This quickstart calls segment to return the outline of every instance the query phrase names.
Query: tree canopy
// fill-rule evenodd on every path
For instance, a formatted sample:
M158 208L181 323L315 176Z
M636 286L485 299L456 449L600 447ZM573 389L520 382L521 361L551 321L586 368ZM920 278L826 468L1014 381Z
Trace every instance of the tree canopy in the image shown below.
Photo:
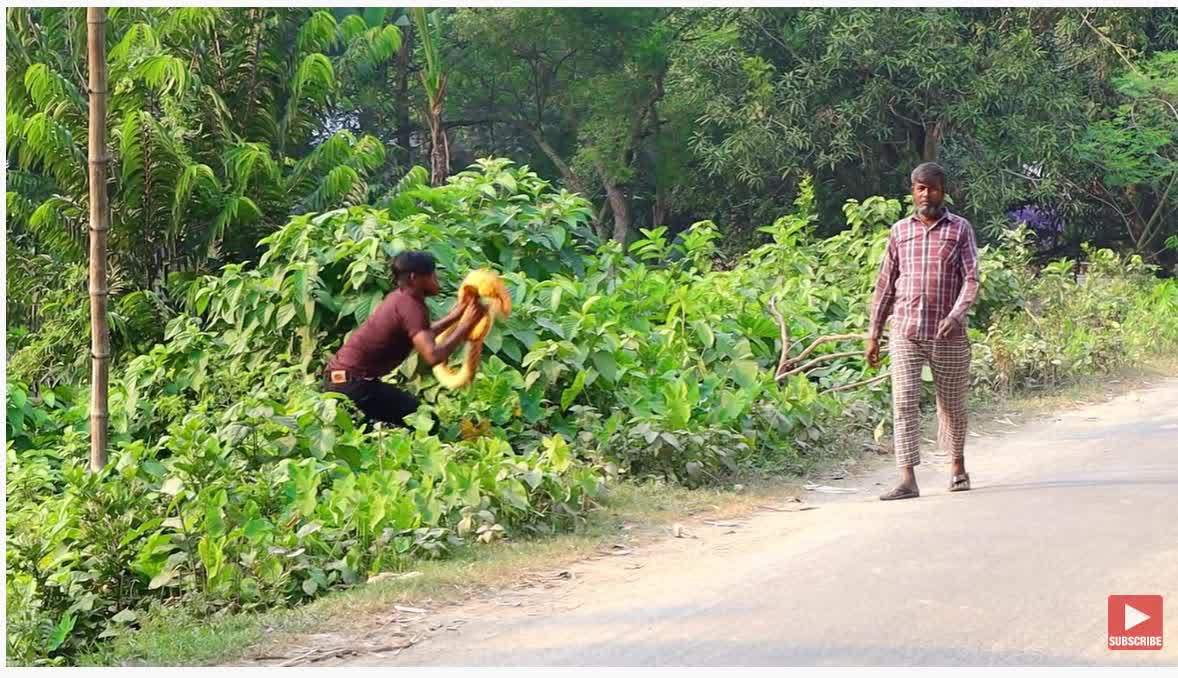
M729 256L764 241L756 227L775 220L796 196L802 177L814 177L820 231L841 230L843 201L906 191L908 171L919 161L935 159L949 169L953 207L981 227L984 241L1023 221L1037 233L1043 253L1079 255L1081 242L1135 251L1155 263L1173 265L1175 157L1178 15L1174 9L964 8L903 9L789 8L466 8L425 11L372 8L119 8L109 12L111 270L115 291L167 293L168 280L257 257L256 242L295 214L354 205L382 205L421 178L419 164L435 184L481 157L510 157L592 201L597 235L632 242L642 230L666 225L671 236L704 219L718 224ZM31 327L84 252L86 229L84 9L16 8L7 10L7 210L10 317Z

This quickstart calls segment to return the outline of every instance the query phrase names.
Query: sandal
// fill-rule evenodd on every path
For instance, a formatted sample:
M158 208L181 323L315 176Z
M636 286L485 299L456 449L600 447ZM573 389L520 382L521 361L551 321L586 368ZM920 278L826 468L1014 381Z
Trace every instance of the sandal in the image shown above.
M885 501L905 499L915 498L919 497L919 490L905 487L896 487L879 497L880 501Z
M949 487L949 492L957 492L970 490L970 478L968 473L964 473L959 475L955 475L951 477L951 481Z

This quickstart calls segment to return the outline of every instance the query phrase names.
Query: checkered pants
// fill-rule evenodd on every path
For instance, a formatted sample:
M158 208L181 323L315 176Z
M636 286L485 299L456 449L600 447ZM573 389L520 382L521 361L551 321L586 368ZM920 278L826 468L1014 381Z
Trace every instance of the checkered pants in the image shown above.
M938 418L938 437L942 449L948 449L955 460L964 457L964 446L967 433L967 400L969 384L970 344L966 337L937 340L911 340L893 337L890 341L890 346L896 463L898 467L917 466L920 462L920 400L922 384L922 367L929 362L935 387Z

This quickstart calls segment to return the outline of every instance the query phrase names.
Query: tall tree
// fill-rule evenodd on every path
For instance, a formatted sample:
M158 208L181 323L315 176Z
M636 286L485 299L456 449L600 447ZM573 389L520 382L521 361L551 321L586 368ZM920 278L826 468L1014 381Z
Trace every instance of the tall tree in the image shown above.
M1094 122L1079 145L1079 154L1095 170L1091 181L1081 181L1080 188L1115 215L1124 226L1124 233L1130 246L1145 257L1155 261L1166 247L1164 243L1168 235L1178 233L1174 220L1175 185L1178 181L1178 51L1160 52L1142 63L1129 62L1126 71L1114 81L1124 101L1108 117Z
M384 163L384 148L374 137L355 135L333 124L333 102L339 91L338 77L360 78L373 65L392 61L400 46L400 32L394 25L369 25L357 15L339 22L327 11L205 8L156 9L120 8L108 13L111 141L111 264L147 288L161 286L171 272L199 267L211 260L250 257L259 238L294 212L366 202L369 174ZM9 230L36 251L46 251L66 262L82 260L88 198L84 167L85 107L78 80L85 62L76 35L82 9L9 9L7 128Z
M685 27L685 11L658 9L474 9L456 11L452 23L456 39L467 47L453 70L464 86L479 83L487 86L462 101L469 124L506 126L523 136L570 189L601 200L603 207L598 224L600 234L624 242L631 234L634 221L633 205L641 179L637 170L644 159L645 148L659 131L657 106L664 96L669 47ZM605 213L612 214L612 225L605 224ZM465 93L469 86L455 89Z
M425 116L429 125L431 136L431 183L436 186L444 183L450 172L449 162L450 158L449 144L443 117L448 81L448 75L441 60L440 52L442 15L437 11L428 13L422 8L412 9L415 24L426 66L421 73L421 80L426 94L426 105Z

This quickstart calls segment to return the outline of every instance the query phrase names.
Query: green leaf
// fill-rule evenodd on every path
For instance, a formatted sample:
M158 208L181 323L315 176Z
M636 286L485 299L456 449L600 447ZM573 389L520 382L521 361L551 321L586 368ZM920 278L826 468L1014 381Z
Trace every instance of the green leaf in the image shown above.
M370 27L377 27L383 25L388 12L388 8L380 7L369 7L364 9L363 16L365 23Z
M179 574L179 564L185 560L187 556L183 551L170 555L164 566L156 576L152 578L149 584L149 590L154 590L171 584Z
M559 250L563 248L566 242L567 232L565 228L559 224L555 224L550 227L549 234L554 248Z
M591 354L591 359L595 368L605 379L611 383L617 383L617 367L616 360L611 353L604 351L597 351Z
M127 607L115 615L110 619L114 622L122 624L128 624L134 622L138 619L138 614L133 610Z
M487 349L493 353L498 353L502 347L503 337L501 333L495 332L491 332L484 338L484 344Z
M526 510L530 508L530 503L525 489L522 483L516 479L503 485L500 490L500 496L515 508L522 510Z
M738 360L731 363L731 376L737 384L743 388L749 389L754 387L758 381L759 366L755 361L747 360Z
M561 410L567 410L572 403L580 394L584 388L587 375L586 370L579 370L572 385L563 390L561 396Z
M545 438L543 442L548 458L557 472L562 473L568 470L572 462L572 459L569 446L565 440L559 433L554 436Z
M686 428L691 416L692 409L695 403L691 401L691 395L688 386L682 382L665 383L664 390L664 395L667 408L667 415L668 423L673 430L681 430Z
M52 634L49 639L47 649L51 652L56 650L61 647L74 629L76 621L76 617L72 614L66 613L55 626Z
M247 522L243 528L243 534L247 539L252 541L262 536L272 528L270 522L261 518L255 518Z
M37 564L37 569L41 571L51 571L55 569L63 563L72 559L77 556L71 549L69 544L64 543L60 543L52 551L41 558Z
M287 325L290 321L294 319L297 314L297 309L290 304L279 307L277 314L277 318L276 329L281 329Z
M501 172L496 178L495 182L510 192L515 194L518 190L517 185L514 177L509 172Z
M693 326L696 331L697 336L705 348L712 348L715 344L715 335L709 323L701 320L693 322Z
M501 347L502 353L511 359L514 364L519 364L522 359L522 354L520 344L515 340L509 337L504 337L502 340L502 345Z
M180 493L184 487L183 479L173 476L168 478L161 484L160 491L162 493L174 496Z

